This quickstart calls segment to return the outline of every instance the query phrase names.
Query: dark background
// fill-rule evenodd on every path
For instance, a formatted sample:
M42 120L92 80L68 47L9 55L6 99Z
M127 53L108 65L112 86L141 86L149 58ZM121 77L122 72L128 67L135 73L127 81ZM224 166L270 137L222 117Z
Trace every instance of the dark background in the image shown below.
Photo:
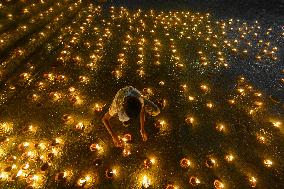
M140 8L147 9L151 8L161 10L170 10L174 9L183 10L183 9L188 10L188 9L196 11L205 12L211 12L218 16L226 16L230 17L234 16L255 18L256 17L268 15L280 16L284 16L284 0L260 0L256 1L244 0L111 0L107 1L106 5L126 6L129 8Z

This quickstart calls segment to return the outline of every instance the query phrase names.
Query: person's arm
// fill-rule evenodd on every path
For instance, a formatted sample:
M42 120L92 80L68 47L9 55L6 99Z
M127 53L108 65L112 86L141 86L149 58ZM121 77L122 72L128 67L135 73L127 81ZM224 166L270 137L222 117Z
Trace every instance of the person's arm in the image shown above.
M117 136L113 131L112 129L109 121L112 116L111 116L108 111L103 117L102 120L103 123L111 136L115 145L115 146L120 147L122 144L118 137Z
M141 125L140 132L142 136L143 140L143 141L147 141L147 134L144 127L145 121L145 111L143 106L140 113L140 127Z

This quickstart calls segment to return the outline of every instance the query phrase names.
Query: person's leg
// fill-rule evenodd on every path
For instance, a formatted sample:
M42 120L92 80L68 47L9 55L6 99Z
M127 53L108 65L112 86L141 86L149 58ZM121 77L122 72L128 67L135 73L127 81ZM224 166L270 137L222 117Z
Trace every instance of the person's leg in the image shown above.
M109 121L112 116L108 113L110 112L108 112L103 116L102 121L105 126L107 130L111 136L115 145L115 146L120 147L122 144L118 137L113 131L112 129Z

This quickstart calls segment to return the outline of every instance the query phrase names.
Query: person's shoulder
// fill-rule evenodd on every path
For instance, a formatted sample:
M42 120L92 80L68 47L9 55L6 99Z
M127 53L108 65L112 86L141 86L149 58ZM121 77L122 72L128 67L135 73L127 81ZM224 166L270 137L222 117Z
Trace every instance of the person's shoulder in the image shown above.
M129 85L126 86L121 89L135 89L133 86Z
M131 86L126 86L122 88L118 91L128 91L133 89L133 87Z
M131 87L133 86L126 86L124 87L119 89L118 92L127 91L131 90Z
M131 92L135 92L140 93L140 91L134 87L130 85L126 86L120 89L123 91Z

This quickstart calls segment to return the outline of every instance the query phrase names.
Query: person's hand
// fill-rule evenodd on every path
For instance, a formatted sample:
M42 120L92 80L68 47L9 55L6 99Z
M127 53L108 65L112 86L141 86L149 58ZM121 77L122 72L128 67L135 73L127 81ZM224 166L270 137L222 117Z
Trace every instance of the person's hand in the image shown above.
M122 141L116 136L114 137L113 138L113 142L116 147L122 147Z
M140 131L143 141L147 141L148 137L146 132L143 130Z

